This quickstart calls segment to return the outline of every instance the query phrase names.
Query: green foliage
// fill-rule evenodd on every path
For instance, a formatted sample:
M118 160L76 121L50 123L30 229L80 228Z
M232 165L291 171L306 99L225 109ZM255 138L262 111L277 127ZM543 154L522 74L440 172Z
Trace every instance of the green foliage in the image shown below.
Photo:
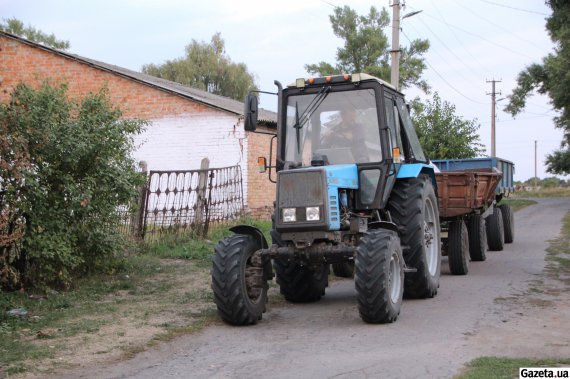
M454 105L446 101L442 100L437 92L435 92L432 101L428 100L423 104L418 101L414 102L413 122L422 147L427 156L432 159L474 158L484 152L477 133L479 126L476 120L465 120L456 114Z
M33 42L39 43L49 47L61 50L65 50L69 49L70 45L69 41L62 40L58 40L54 34L47 34L29 25L26 27L23 22L15 18L11 18L7 19L4 19L4 23L0 23L0 30L25 38Z
M335 35L344 40L344 46L337 49L337 63L333 64L325 62L305 65L305 69L311 74L322 76L326 75L359 72L367 73L389 81L391 72L390 65L390 50L387 37L383 30L389 26L390 18L386 9L379 10L372 6L368 15L359 15L347 5L342 8L336 7L330 21ZM429 40L413 40L409 46L401 48L400 63L400 88L407 88L414 85L426 92L430 89L426 81L420 78L426 67L422 55L426 53L429 48Z
M546 94L550 97L553 108L561 113L554 118L555 126L564 130L564 135L560 149L547 156L547 171L556 174L570 174L570 93L568 89L570 85L570 43L570 5L569 1L552 0L547 2L554 12L547 19L546 27L556 47L554 52L544 57L541 64L532 64L519 74L517 81L517 86L509 97L510 101L505 110L514 116L520 113L526 106L526 99L535 91L541 94Z
M254 78L244 63L233 63L225 51L225 42L217 32L212 38L210 44L194 40L185 48L187 56L167 61L162 65L148 64L143 66L142 71L147 74L173 81L192 87L239 100L243 100L250 89L256 89Z
M65 85L53 86L46 82L37 91L22 83L12 92L10 102L0 106L1 156L3 163L0 167L1 184L10 202L3 204L8 209L17 210L25 220L26 230L22 245L23 253L16 261L11 258L1 263L8 264L19 273L21 282L37 285L57 285L67 287L74 273L83 273L108 266L121 251L123 243L117 227L119 219L116 207L132 202L136 194L136 187L144 179L136 171L131 155L133 147L133 136L139 133L145 124L140 120L121 120L121 112L110 104L106 90L89 94L79 102L68 99ZM19 167L16 172L5 167Z

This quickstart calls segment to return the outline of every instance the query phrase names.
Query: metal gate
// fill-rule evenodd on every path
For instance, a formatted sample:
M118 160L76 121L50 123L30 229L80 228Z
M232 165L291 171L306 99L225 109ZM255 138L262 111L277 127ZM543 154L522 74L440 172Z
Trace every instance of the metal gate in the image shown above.
M191 234L205 237L211 224L221 223L240 218L243 214L244 207L241 166L237 166L199 170L155 171L150 171L143 204L143 211L141 215L143 219L142 236L144 240L152 240L163 234Z

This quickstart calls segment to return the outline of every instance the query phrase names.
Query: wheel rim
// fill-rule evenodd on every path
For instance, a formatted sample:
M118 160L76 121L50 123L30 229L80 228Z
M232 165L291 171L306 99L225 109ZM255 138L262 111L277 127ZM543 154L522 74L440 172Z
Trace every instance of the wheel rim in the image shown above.
M389 295L392 303L397 303L399 300L401 289L402 284L401 275L401 263L398 254L394 251L391 256L390 262L389 273Z
M258 267L253 264L252 260L254 256L252 253L246 260L244 283L247 295L251 303L257 303L261 300L263 292L263 288L259 284L262 279L263 275L263 271L262 267Z
M427 197L424 212L424 238L426 255L429 274L433 276L436 272L439 252L437 246L439 242L436 218L435 217L434 204L431 198Z

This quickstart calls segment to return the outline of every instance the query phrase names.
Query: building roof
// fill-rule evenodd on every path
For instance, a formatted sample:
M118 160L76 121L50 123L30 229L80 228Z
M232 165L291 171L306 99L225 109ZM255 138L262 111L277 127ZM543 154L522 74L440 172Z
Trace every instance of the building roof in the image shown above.
M243 116L244 104L241 102L230 98L214 94L167 80L142 73L114 65L83 57L78 55L65 52L36 43L12 34L0 31L0 35L13 39L30 46L62 56L91 66L150 86L191 100L224 111L241 116ZM277 113L260 108L257 122L263 125L271 127L276 127Z

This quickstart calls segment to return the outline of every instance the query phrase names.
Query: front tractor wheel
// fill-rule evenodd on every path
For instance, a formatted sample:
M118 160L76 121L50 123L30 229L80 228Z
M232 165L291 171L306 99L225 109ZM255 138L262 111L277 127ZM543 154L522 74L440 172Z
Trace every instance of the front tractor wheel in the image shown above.
M250 236L236 234L228 237L218 243L215 249L215 254L213 259L212 278L212 289L214 293L214 300L217 306L218 313L223 320L234 325L249 325L254 324L261 319L266 307L268 286L263 274L262 258L259 252L261 246Z
M355 283L360 316L366 323L390 323L396 321L400 311L403 296L404 270L404 262L399 238L395 232L387 230L380 229L370 231L362 237L356 251L355 264Z
M441 269L441 252L439 215L437 200L431 179L426 175L422 174L417 178L400 179L396 182L388 203L388 209L394 221L399 227L405 262L408 267L416 270L416 272L406 274L404 284L405 288L404 295L409 298L431 298L437 294Z

